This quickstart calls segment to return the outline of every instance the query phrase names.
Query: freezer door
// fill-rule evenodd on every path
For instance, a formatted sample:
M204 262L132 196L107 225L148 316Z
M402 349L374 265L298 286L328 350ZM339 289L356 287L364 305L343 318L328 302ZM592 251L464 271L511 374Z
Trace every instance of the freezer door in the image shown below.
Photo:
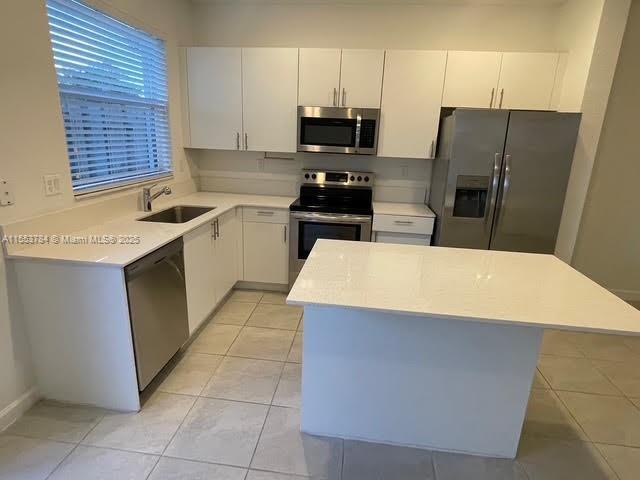
M550 112L512 111L510 117L495 220L490 249L536 253L553 253L561 217L580 119L580 115Z
M444 130L453 137L443 143L449 146L448 151L442 153L450 158L444 159L448 164L444 197L444 204L437 221L435 243L441 246L485 249L489 248L490 239L499 183L509 112L496 110L456 109L449 121L455 122Z

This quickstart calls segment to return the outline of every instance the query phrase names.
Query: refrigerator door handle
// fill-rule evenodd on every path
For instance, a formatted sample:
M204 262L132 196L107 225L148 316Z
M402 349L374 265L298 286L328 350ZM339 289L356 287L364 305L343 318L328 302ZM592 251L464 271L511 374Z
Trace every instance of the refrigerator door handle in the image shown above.
M486 225L490 227L489 220L493 217L493 213L495 209L496 205L496 200L498 189L498 184L500 176L502 153L497 152L494 156L493 161L491 166L492 170L490 187L489 196L489 204L487 209L486 207L485 218L484 220Z
M496 216L496 220L498 226L501 220L502 215L506 204L510 186L511 166L511 155L506 154L505 157L505 168L504 179L502 188L500 205L497 207Z

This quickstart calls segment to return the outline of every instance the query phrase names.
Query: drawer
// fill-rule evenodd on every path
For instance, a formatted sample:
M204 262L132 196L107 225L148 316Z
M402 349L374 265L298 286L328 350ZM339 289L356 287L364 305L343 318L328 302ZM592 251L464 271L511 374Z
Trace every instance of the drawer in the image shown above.
M289 223L289 209L262 208L258 207L243 207L243 221L252 222L287 224Z
M375 232L375 242L382 243L402 244L411 245L418 245L429 246L431 243L431 235L422 235L391 232Z
M374 214L372 231L378 231L415 234L422 235L431 235L433 231L434 221L434 217L420 217L410 216Z

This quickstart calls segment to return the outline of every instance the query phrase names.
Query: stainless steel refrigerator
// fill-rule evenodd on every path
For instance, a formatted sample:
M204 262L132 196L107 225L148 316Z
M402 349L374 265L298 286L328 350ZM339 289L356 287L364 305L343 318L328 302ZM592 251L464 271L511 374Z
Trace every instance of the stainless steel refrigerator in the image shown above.
M432 244L442 246L553 254L580 121L580 114L550 112L468 109L456 109L442 119L437 153L433 167L429 203L437 217Z

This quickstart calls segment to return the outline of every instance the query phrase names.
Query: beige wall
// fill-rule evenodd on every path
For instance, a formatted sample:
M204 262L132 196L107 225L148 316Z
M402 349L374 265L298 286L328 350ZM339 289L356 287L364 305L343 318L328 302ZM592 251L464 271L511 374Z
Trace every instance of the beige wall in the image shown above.
M632 5L605 118L595 164L574 255L574 265L590 277L629 300L640 301L640 197L640 145L637 138L638 113L640 109L640 61L640 3L636 0Z
M0 207L0 225L51 211L101 204L118 198L117 207L136 208L137 199L132 190L103 195L83 200L75 200L72 193L55 73L52 58L44 0L4 0L0 5L0 59L2 66L0 77L0 176L11 183L15 193L15 206ZM191 179L190 166L182 147L178 45L191 44L189 4L178 0L92 0L93 4L126 21L148 30L166 40L170 98L170 124L175 175L175 181L183 184ZM13 301L11 270L4 258L0 258L0 413L33 385L28 345L20 319L20 313ZM60 173L62 180L62 195L44 197L42 175Z
M282 46L305 47L382 48L497 50L555 50L555 20L558 8L554 6L482 5L449 5L444 3L425 5L398 4L394 5L368 4L320 4L312 2L287 2L265 5L258 2L226 2L221 4L194 3L194 34L197 45L233 46Z

